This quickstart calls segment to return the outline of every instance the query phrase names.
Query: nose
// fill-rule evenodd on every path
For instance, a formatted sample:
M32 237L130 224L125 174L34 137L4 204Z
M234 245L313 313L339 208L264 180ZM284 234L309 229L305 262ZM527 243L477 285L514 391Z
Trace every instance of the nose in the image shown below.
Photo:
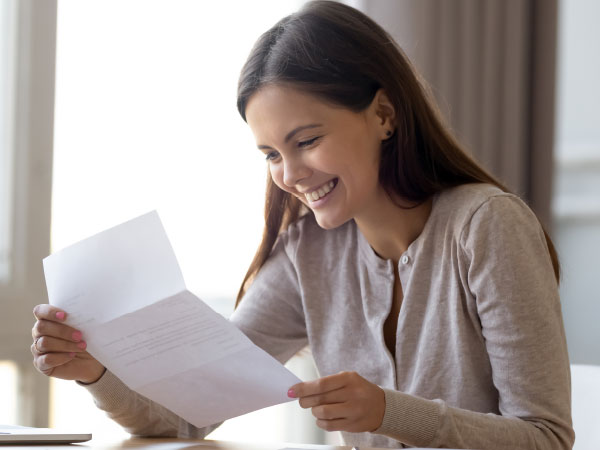
M304 179L310 176L311 172L310 168L303 162L301 157L297 156L293 156L287 158L283 160L284 166L283 181L285 185L291 188L297 185L299 181Z

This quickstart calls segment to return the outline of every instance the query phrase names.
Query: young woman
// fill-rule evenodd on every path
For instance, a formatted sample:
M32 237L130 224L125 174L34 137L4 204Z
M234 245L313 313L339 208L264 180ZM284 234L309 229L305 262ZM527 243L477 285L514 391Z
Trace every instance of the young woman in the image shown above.
M311 409L320 428L341 431L349 444L377 447L417 446L492 449L571 449L574 438L571 422L569 366L558 291L559 268L554 246L529 208L469 158L444 125L410 65L390 36L367 16L343 4L319 0L280 21L257 41L241 73L237 108L251 128L269 166L264 238L241 288L232 321L256 343L282 362L309 344L321 378L290 387L289 396L299 398L300 406ZM63 324L67 313L47 305L36 306L32 350L36 367L48 375L84 382L99 407L134 434L203 437L215 427L199 429L132 391L86 352L81 333Z

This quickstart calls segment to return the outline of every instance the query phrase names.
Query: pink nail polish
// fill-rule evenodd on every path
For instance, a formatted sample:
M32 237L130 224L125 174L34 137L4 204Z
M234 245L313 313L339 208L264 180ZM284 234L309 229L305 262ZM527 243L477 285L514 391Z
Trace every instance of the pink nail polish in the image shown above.
M87 345L86 346L86 342L82 341L77 344L77 347L81 349L85 349Z
M67 355L70 355L68 356L72 358L75 357L75 353L74 352L71 352Z
M78 331L76 331L72 333L72 339L75 341L80 341L82 338L82 333Z
M61 311L55 314L56 318L60 320L64 320L65 316L65 313Z
M296 394L293 389L289 389L287 393L288 397L291 398L296 398Z

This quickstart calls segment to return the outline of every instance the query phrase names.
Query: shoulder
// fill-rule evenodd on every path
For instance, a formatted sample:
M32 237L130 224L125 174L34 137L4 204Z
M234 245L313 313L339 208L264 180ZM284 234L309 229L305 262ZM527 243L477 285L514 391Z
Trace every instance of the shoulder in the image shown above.
M528 229L529 233L538 235L543 237L543 231L537 218L527 205L517 195L503 191L495 186L482 183L472 183L446 189L435 195L431 223L429 227L429 232L447 241L449 237L452 241L461 245L474 244L488 233L497 234L510 234L524 228Z
M334 229L327 230L320 227L311 213L308 213L289 226L287 230L280 234L277 244L286 252L292 262L302 259L304 260L313 256L321 258L325 255L336 253L337 250L350 247L357 242L357 232L355 223L352 220Z
M514 194L506 192L495 186L481 183L467 184L444 190L438 196L436 200L436 206L439 210L440 215L447 221L456 225L460 231L477 221L487 218L495 217L504 221L510 221L515 219L524 220L539 225L537 218L524 201Z
M456 216L466 220L476 212L480 207L489 202L499 198L518 198L515 194L508 193L493 185L481 183L473 183L469 184L465 184L444 190L439 194L438 199L442 209L445 209L449 212L454 211Z
M495 186L484 184L468 184L447 190L441 194L439 198L448 212L448 217L454 217L457 236L461 245L474 251L478 249L500 246L519 248L523 248L530 246L534 240L546 253L546 242L542 226L534 213L522 199L514 194L503 191Z

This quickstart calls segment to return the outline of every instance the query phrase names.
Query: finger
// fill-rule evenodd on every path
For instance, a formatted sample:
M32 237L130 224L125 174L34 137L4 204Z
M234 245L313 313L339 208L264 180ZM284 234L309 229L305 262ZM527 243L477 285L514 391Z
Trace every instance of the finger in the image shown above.
M346 385L351 372L342 372L340 373L320 378L316 380L297 384L291 387L287 394L291 397L297 397L299 398L312 395L320 394L342 388Z
M320 428L326 431L345 431L349 429L348 422L346 419L334 419L330 420L318 419L315 424Z
M63 322L66 318L66 312L60 309L48 304L39 304L34 307L33 313L37 320L41 319Z
M318 419L325 420L344 419L348 419L351 413L351 409L349 407L347 403L337 403L335 404L331 404L315 406L310 410L313 416Z
M347 400L347 391L343 388L321 394L318 394L302 397L299 400L299 405L303 408L311 408L320 405L328 404L341 403Z
M51 375L51 373L55 368L65 364L69 362L75 358L75 353L47 353L34 357L34 366L41 372L47 375Z
M34 325L32 329L32 336L34 340L43 336L51 336L73 342L79 342L82 338L82 333L79 331L67 325L43 319L39 319Z
M72 352L76 353L85 351L87 345L86 341L72 342L48 336L40 336L42 337L36 338L32 346L35 352L34 354L57 353L68 353Z

